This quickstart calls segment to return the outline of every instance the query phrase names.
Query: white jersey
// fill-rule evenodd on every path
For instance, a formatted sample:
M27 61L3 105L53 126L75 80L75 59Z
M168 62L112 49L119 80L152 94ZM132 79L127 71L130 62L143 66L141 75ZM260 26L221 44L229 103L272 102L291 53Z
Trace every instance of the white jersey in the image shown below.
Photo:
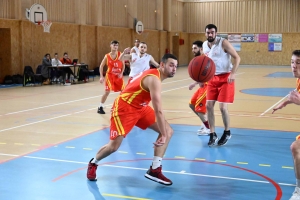
M233 66L231 62L231 55L223 51L222 44L225 38L216 37L216 43L210 48L208 45L208 41L205 41L203 44L203 51L205 55L206 55L213 60L216 66L216 70L215 75L217 75L231 72Z
M131 56L131 64L130 66L131 70L129 76L130 77L134 77L140 73L146 70L150 69L150 61L152 57L152 56L146 53L141 57L137 54L136 53L132 53Z
M135 46L131 49L135 50L136 54L139 56L140 56L139 48Z

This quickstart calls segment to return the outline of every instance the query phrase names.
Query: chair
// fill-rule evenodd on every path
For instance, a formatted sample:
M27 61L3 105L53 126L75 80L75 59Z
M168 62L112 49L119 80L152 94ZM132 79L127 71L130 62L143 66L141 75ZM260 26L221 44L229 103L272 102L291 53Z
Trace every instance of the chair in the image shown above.
M42 84L44 80L44 79L41 73L42 65L38 65L38 67L36 69L35 80L41 83L41 86Z
M86 65L83 63L80 64L82 65L79 65L77 73L78 81L86 81L87 78L88 80L89 73L88 69L88 65Z
M95 75L94 70L88 70L89 72L88 80L90 75L93 76L93 82L94 80Z
M24 67L23 76L23 86L25 86L29 83L30 84L35 84L36 82L36 77L38 80L41 76L41 74L38 75L34 74L33 70L31 66L26 66ZM42 81L41 84L42 86Z

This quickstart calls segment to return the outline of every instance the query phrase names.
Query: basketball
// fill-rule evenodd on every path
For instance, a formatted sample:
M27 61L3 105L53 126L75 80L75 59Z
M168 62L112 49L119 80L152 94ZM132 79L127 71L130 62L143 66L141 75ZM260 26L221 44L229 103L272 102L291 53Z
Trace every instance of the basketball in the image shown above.
M215 64L213 61L213 60L206 56L202 55L201 56L197 56L193 58L190 62L188 66L188 71L189 75L194 81L203 83L208 81L214 76L216 69Z

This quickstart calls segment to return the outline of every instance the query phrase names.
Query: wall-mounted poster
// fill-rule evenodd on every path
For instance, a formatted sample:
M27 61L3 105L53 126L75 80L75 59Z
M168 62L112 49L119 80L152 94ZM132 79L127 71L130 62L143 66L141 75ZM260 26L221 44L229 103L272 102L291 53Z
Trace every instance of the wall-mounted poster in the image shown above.
M241 42L241 34L228 34L228 41L231 42Z
M268 34L258 34L258 42L268 42Z
M255 40L255 34L242 34L241 37L241 42L254 42Z
M269 34L269 37L268 42L271 43L281 43L282 41L282 34Z
M223 38L228 39L228 34L217 34L217 36Z
M268 48L269 51L282 51L282 43L269 43Z
M241 51L241 43L231 43L234 48L237 52Z

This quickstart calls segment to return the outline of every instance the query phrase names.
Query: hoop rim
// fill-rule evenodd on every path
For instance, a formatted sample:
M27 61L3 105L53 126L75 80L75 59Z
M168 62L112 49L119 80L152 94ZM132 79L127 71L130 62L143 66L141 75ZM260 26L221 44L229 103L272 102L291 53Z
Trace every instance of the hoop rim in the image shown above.
M45 20L47 21L41 21L39 24L43 26L44 30L44 32L46 32L50 33L50 28L52 24L53 23L49 20Z

